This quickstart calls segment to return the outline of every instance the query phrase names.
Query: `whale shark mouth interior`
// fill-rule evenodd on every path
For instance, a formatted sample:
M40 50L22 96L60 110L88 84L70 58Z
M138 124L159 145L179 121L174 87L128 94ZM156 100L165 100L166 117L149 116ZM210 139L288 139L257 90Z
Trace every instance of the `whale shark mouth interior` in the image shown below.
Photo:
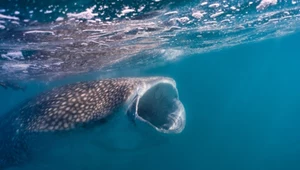
M147 123L160 132L167 133L180 133L184 129L185 125L185 111L183 106L178 97L178 93L176 88L174 84L170 83L159 83L153 86L152 86L134 101L135 109L135 116L139 119Z

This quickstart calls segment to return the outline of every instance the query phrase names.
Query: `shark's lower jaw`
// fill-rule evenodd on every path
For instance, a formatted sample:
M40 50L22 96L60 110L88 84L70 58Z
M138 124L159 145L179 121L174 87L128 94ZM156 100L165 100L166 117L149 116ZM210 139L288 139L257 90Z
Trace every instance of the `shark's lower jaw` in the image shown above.
M183 105L179 99L179 97L175 82L173 80L166 78L161 78L163 79L154 80L146 83L141 87L139 91L133 99L129 109L131 114L137 121L141 121L149 125L159 132L170 134L175 133L181 133L185 127L186 118L185 117L185 110Z

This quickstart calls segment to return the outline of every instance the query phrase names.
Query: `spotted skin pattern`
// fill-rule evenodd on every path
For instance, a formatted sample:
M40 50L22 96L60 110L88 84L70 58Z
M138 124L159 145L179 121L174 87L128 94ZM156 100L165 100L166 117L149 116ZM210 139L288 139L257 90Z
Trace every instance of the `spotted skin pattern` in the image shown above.
M24 130L28 132L45 132L69 130L74 128L78 125L94 121L100 120L111 114L124 103L132 92L139 81L132 79L109 79L105 80L88 82L82 82L57 88L56 88L37 97L36 99L29 102L20 110L20 113L15 120L19 126L19 131Z
M23 157L28 157L26 141L28 143L28 139L32 139L40 134L56 132L67 132L75 129L79 126L96 122L103 120L114 113L118 109L122 107L130 95L135 91L137 86L144 82L150 80L150 82L153 78L119 78L115 79L109 79L83 82L62 86L43 93L34 98L27 101L17 108L0 118L0 169L3 169L6 165L17 164L23 161Z

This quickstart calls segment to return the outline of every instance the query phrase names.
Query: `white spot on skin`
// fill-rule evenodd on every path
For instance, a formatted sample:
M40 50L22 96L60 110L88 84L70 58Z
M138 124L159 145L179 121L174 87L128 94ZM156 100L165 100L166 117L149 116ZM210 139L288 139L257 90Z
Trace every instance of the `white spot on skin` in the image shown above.
M69 127L67 123L64 123L64 128L68 129L67 128Z
M71 116L69 116L68 119L70 121L74 118Z
M62 117L65 119L69 118L68 117L68 114L66 114Z

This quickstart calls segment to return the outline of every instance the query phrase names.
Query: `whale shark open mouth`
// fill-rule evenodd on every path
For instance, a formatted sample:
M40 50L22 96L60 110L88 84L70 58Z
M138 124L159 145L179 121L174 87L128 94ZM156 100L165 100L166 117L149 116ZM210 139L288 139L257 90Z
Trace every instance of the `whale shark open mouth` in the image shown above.
M128 113L131 113L135 120L139 120L148 124L160 132L167 133L180 133L185 127L185 110L183 105L179 99L178 92L174 81L167 79L162 79L151 82L146 83L134 98L131 106Z

